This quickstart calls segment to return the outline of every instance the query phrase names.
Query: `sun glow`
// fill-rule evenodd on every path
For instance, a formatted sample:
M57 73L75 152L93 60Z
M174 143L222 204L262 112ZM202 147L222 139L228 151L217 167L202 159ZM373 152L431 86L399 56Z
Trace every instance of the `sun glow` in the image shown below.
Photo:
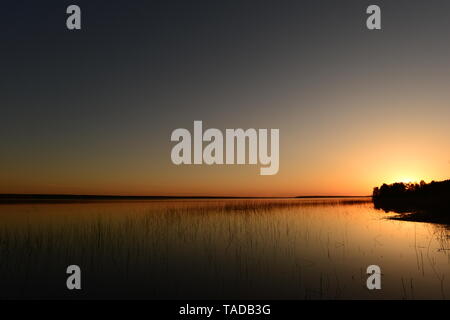
M411 183L419 183L420 181L421 180L414 177L408 176L410 177L405 176L401 176L396 179L393 180L393 182Z

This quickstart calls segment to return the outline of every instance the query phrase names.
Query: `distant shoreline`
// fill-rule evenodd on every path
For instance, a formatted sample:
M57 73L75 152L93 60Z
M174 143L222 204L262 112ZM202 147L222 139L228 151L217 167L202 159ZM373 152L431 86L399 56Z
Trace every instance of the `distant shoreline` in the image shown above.
M336 196L332 195L326 196L304 196L282 197L254 197L248 196L244 197L234 196L128 196L106 195L86 195L64 194L0 194L0 204L38 203L71 203L117 201L135 201L156 200L160 200L207 199L303 199L342 198L365 198L371 196Z

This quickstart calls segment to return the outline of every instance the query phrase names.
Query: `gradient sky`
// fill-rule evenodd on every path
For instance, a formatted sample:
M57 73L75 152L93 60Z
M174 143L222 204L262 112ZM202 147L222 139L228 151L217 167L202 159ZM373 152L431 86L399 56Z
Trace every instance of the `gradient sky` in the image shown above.
M66 193L89 194L288 196L295 195L365 195L382 182L443 180L450 177L450 1L244 1L172 1L16 1L0 3L0 95L0 193ZM176 127L192 130L193 120L202 120L205 128L280 128L280 170L276 176L259 176L259 165L231 166L175 166L170 160L170 134ZM366 7L377 3L382 9L382 31L366 30ZM66 6L78 4L82 11L82 31L66 30Z

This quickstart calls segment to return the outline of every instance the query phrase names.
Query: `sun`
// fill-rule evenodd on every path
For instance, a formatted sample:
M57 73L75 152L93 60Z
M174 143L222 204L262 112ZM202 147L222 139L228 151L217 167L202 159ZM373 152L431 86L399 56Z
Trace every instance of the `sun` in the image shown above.
M409 176L410 177L406 176L401 176L403 177L400 177L396 179L395 178L395 182L410 183L414 183L418 182L417 178L416 178Z

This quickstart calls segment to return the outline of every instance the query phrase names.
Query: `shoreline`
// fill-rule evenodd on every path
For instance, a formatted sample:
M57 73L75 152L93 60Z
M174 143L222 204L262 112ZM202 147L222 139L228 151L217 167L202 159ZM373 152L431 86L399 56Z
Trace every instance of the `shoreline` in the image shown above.
M231 196L127 196L105 195L84 195L62 194L0 194L0 204L22 204L45 203L81 203L104 202L144 201L159 200L220 200L235 199L240 200L251 199L290 199L326 199L367 198L371 196L336 196L332 195L326 196L304 196L282 197L253 197L249 196L245 197Z

